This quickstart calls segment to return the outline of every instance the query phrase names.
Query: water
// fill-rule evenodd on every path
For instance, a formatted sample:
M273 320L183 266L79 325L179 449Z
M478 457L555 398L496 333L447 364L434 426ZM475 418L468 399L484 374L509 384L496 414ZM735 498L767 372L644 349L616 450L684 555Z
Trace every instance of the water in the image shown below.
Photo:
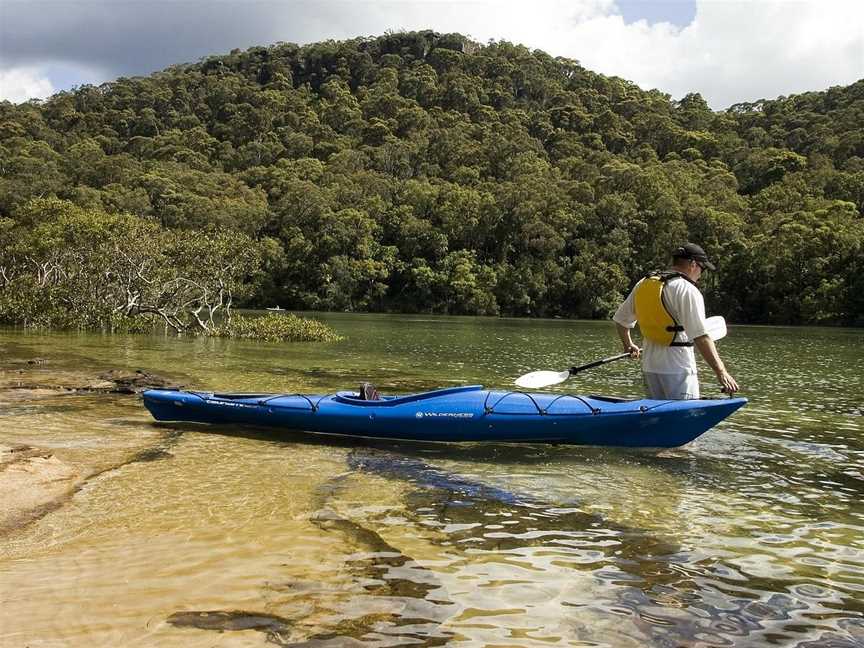
M685 448L655 453L572 447L356 443L232 428L211 432L195 426L154 425L136 396L60 395L13 401L0 394L0 444L23 443L49 449L81 475L81 488L40 519L0 537L0 646L431 646L864 646L864 330L733 327L719 351L752 402L727 421ZM264 343L137 336L0 333L0 363L7 378L36 356L46 361L29 372L46 383L59 374L138 368L170 375L197 389L328 393L370 380L387 393L473 382L506 389L517 375L535 369L560 370L619 352L609 323L351 315L322 315L347 341L333 345ZM586 372L555 389L632 396L641 394L637 365L624 361ZM717 393L705 370L702 393Z

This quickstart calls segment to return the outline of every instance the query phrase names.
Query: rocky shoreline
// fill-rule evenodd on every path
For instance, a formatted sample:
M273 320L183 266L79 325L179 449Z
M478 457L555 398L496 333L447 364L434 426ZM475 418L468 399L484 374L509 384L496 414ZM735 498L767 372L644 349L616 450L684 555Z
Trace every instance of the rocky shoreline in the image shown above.
M0 536L21 528L63 505L81 486L86 480L106 470L97 468L91 470L62 460L53 450L20 443L10 443L8 439L0 442L0 508ZM149 388L179 388L183 386L171 379L141 370L108 369L95 375L59 369L52 370L49 362L41 358L28 359L8 362L0 370L0 425L2 425L4 409L14 406L33 404L63 396L102 394L117 398L138 393ZM136 456L148 449L140 447Z
M152 388L183 388L182 384L166 377L139 369L134 370L110 369L101 372L94 376L83 373L64 370L51 370L47 360L40 358L34 358L24 361L13 362L0 370L0 403L9 400L19 400L42 396L50 396L73 393L103 393L134 394Z

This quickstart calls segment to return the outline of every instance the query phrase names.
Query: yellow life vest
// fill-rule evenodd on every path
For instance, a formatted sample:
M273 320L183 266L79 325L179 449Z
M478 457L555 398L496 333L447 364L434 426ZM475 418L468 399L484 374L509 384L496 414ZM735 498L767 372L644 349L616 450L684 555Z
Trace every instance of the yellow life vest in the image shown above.
M683 342L678 340L679 333L684 331L684 327L679 324L670 313L665 303L663 295L663 289L668 282L677 278L681 278L690 281L688 277L676 271L656 271L646 276L637 287L634 296L634 306L638 323L643 336L653 342L666 346L693 346L692 342Z

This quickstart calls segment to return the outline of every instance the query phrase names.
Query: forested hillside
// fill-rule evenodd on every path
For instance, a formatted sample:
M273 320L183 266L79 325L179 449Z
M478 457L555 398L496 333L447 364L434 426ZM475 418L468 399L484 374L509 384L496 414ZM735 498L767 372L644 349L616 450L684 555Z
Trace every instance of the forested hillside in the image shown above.
M669 251L684 239L703 244L719 267L704 285L709 309L736 322L864 324L864 83L713 111L697 93L675 102L665 94L591 72L572 61L504 42L481 46L461 36L420 32L303 46L282 43L177 66L145 78L122 79L22 105L0 104L0 291L9 289L22 265L37 258L23 238L60 209L55 200L41 217L38 199L55 197L92 216L128 214L182 238L183 232L238 231L255 249L256 267L242 296L246 304L315 309L380 310L606 318L643 272L666 264ZM58 235L53 246L81 245Z

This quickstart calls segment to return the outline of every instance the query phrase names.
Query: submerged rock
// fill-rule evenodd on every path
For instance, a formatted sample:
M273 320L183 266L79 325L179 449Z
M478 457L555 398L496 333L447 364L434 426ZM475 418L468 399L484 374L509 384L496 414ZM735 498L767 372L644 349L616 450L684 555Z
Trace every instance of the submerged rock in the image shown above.
M0 400L9 401L34 400L48 396L64 394L85 393L89 394L96 393L135 394L151 388L172 389L183 388L182 384L173 379L143 370L112 369L93 375L96 372L78 371L61 368L52 368L49 362L41 358L33 358L25 360L13 360L7 363L5 368L0 364Z
M60 506L76 490L80 477L75 469L57 458L49 451L25 445L0 445L0 492L3 496L0 500L0 534L21 526Z
M132 394L153 388L160 389L179 389L184 386L164 376L148 373L142 370L129 371L113 369L98 375L99 379L112 386L108 388L109 392Z
M216 611L182 611L173 613L167 618L167 622L176 627L186 627L223 632L232 631L255 630L276 635L285 635L289 633L293 624L289 619L265 613L242 611Z

